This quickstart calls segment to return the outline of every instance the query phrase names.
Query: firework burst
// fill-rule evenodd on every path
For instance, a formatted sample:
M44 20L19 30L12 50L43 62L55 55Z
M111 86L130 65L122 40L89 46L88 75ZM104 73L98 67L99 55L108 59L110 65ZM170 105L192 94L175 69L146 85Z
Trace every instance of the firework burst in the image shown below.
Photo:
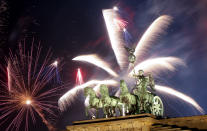
M79 68L77 69L76 80L76 85L80 85L84 83L82 73L81 68Z
M13 130L17 131L23 128L27 131L29 130L29 122L35 124L36 119L42 119L42 122L47 126L49 130L54 130L53 126L45 116L47 115L51 117L50 121L56 117L57 105L55 101L51 101L55 99L54 96L57 96L58 92L62 87L52 87L48 84L55 75L54 70L55 72L55 67L50 65L51 51L48 52L43 60L40 60L41 49L40 44L37 48L37 52L35 52L33 46L32 42L31 52L27 52L23 46L20 43L18 52L15 54L10 52L10 57L6 58L7 62L7 72L4 72L8 75L8 79L6 83L5 80L1 80L0 105L1 106L0 111L1 112L0 119L1 121L0 126L7 126L6 131Z
M116 59L121 71L119 75L114 71L110 67L108 63L98 57L97 55L93 54L78 56L73 59L80 61L87 62L103 69L110 74L113 80L127 79L130 77L140 69L144 70L147 73L151 73L156 76L163 71L175 71L177 66L186 66L182 59L170 56L171 57L160 57L143 60L144 55L145 56L149 49L159 36L164 33L166 29L172 20L172 17L165 15L159 17L150 25L141 38L136 46L134 55L137 57L136 61L135 66L128 63L126 50L124 48L126 43L121 35L124 30L120 30L117 26L116 22L112 21L118 16L116 10L110 9L106 9L108 10L103 10L103 14L106 26L111 43ZM204 113L203 109L191 98L169 87L164 89L164 86L156 86L157 91L161 91L161 92L169 94L179 98L194 106L196 109L202 113ZM72 101L77 92L80 88L74 88L69 91L59 99L59 103L58 103L60 107L65 107L66 110L66 105ZM94 86L95 91L99 94L99 87L100 83L96 83ZM120 90L118 90L115 96L118 96ZM175 94L170 93L169 90L173 90ZM81 86L81 90L82 89L87 86ZM89 55L91 59L86 59ZM85 84L88 86L93 86L91 85Z

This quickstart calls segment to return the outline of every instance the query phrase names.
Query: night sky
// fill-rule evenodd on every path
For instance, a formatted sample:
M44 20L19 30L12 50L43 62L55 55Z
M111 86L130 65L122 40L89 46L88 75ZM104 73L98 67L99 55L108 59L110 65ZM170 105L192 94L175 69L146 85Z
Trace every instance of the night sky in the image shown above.
M156 83L169 86L190 96L198 102L203 109L207 112L206 96L207 92L206 82L207 78L207 4L207 0L22 0L20 1L14 0L8 2L8 15L0 16L1 18L7 16L7 27L2 31L7 32L0 37L2 41L0 52L2 56L8 55L8 49L16 50L18 42L25 39L30 46L32 37L36 42L40 41L43 47L43 51L47 51L48 47L51 47L53 52L53 59L60 59L64 64L61 74L62 81L67 85L62 93L63 94L75 86L75 75L78 67L82 68L84 77L84 81L97 78L105 78L109 75L102 70L89 64L79 62L75 62L70 59L79 55L96 53L111 64L114 70L118 71L116 61L110 44L102 13L102 9L106 9L111 8L115 5L119 7L128 22L128 30L132 36L132 40L131 46L138 41L149 25L158 17L165 14L173 17L173 22L166 31L165 35L163 35L156 41L151 49L149 56L175 56L183 59L187 66L185 67L178 67L177 71L172 73L163 73L156 79ZM194 108L181 100L168 96L160 96L163 98L166 110L165 115L171 117L199 115L201 114ZM84 98L82 93L80 93L68 110L60 114L57 120L57 127L63 128L67 125L71 124L72 121L86 119L84 115L84 106L83 104ZM46 130L46 127L38 122L36 123L42 128L37 130Z

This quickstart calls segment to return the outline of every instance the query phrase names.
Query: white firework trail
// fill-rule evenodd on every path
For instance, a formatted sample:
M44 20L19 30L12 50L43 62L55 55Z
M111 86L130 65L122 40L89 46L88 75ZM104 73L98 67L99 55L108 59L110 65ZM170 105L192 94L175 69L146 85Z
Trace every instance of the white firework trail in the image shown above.
M160 57L158 58L154 58L146 60L140 63L135 66L134 70L132 70L129 74L130 77L133 77L134 71L135 71L136 74L139 70L144 70L145 73L151 73L156 76L158 74L163 71L172 71L172 72L176 70L176 66L186 66L182 59L181 59L174 57Z
M118 64L119 64L120 68L123 69L126 67L127 67L128 63L127 59L128 59L127 55L126 55L127 53L124 47L125 43L123 38L122 35L122 30L120 30L114 22L114 18L115 19L119 17L118 12L112 9L102 10L104 18L108 33L111 43L112 48L115 54L116 59Z
M151 47L151 46L158 37L165 32L165 30L171 22L172 21L172 17L167 15L163 15L159 17L158 17L148 28L143 35L139 41L135 49L135 53L134 53L136 57L136 62L139 62L142 58L147 52L149 47Z
M204 114L205 112L196 101L192 98L176 90L169 87L157 85L155 86L155 90L157 90L161 92L169 94L173 96L175 96L180 99L181 99L186 102L190 104L196 108L201 114Z
M67 92L59 99L58 104L59 107L61 111L63 111L68 107L66 106L70 106L72 101L76 98L74 97L77 96L77 93L86 87L90 87L95 85L99 85L103 84L108 85L117 85L118 83L117 81L113 80L92 80L90 81L89 81L81 85L77 86L73 88Z
M111 69L108 63L104 61L95 54L92 54L88 55L84 55L78 56L72 59L72 60L77 61L87 62L92 64L98 67L103 69L107 72L114 77L118 77L118 74Z

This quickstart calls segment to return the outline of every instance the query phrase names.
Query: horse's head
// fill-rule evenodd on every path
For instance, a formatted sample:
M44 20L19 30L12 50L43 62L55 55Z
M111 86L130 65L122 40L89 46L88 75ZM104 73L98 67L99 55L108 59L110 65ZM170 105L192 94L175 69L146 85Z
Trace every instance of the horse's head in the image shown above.
M86 87L87 88L85 92L86 95L85 96L91 95L89 96L91 97L96 97L96 94L94 90L92 89L94 88Z
M129 91L128 90L127 85L124 80L120 80L120 85L121 93L125 93Z
M89 94L90 87L86 87L85 89L84 87L84 95L86 98Z
M105 96L109 95L108 87L106 85L102 84L100 87L100 90L101 96Z
M88 87L84 88L84 94L87 98L88 95L92 95L96 93L95 92L92 88Z

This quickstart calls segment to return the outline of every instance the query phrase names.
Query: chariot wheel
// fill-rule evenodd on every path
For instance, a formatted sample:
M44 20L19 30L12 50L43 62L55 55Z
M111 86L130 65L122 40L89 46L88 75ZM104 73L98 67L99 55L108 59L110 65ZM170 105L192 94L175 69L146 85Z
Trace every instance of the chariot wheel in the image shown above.
M161 98L158 96L154 96L153 100L152 101L151 113L156 116L163 116L164 108Z

